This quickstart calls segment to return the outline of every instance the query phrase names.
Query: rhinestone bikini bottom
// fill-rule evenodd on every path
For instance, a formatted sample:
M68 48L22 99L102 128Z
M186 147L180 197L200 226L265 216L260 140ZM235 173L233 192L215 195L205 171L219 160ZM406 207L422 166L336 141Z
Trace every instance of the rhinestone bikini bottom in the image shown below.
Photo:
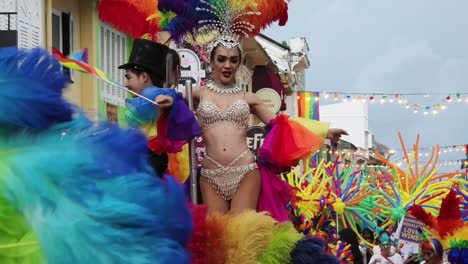
M218 194L222 196L222 198L228 201L232 199L236 192L240 184L244 178L247 173L258 168L257 163L255 162L237 166L232 166L251 151L247 149L226 166L221 164L212 158L207 155L205 155L206 160L207 159L218 167L213 169L201 169L201 176L207 178L208 182L212 185Z

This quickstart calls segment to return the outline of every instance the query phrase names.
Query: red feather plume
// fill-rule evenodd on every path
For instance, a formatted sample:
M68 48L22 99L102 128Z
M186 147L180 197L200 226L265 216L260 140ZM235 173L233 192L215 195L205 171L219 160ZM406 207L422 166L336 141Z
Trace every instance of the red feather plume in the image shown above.
M280 26L284 26L288 19L288 3L284 0L256 0L257 6L255 7L251 7L246 9L246 11L252 11L261 13L260 17L255 15L241 17L239 20L243 21L248 22L255 26L254 30L251 34L252 36L257 35L264 29L270 25L277 20Z
M411 215L423 222L428 228L436 228L437 224L436 218L431 214L427 213L423 208L422 206L418 205L414 205L410 208L409 212L410 210Z
M192 208L192 216L194 224L194 229L191 240L188 245L188 248L191 254L191 264L203 264L207 263L207 238L206 225L207 207L204 205L197 205Z
M443 199L440 210L439 215L437 218L438 226L438 231L441 237L443 238L453 232L457 229L463 227L463 222L461 219L461 215L460 208L461 200L457 196L455 191L451 190L447 196Z
M447 236L451 234L456 230L463 227L464 224L461 218L460 206L461 200L457 196L455 190L451 190L447 195L442 201L441 207L437 218L432 215L428 213L419 205L415 205L410 208L410 214L422 221L428 228L433 230L437 232L441 239L443 239Z
M147 21L148 17L158 11L157 10L158 0L100 0L98 8L99 19L103 22L108 23L123 33L131 35L134 38L140 38L147 34L148 34L152 40L156 41L156 33L160 32L159 21L158 19L154 19Z

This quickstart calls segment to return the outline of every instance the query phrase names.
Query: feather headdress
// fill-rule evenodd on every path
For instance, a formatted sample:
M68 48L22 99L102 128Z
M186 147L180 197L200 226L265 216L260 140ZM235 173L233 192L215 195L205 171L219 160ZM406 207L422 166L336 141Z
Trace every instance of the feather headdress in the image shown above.
M439 215L436 217L431 214L426 212L420 205L414 205L410 210L411 214L422 221L426 226L431 235L436 238L441 242L444 249L449 249L449 258L451 258L450 263L466 263L464 258L468 249L468 241L467 237L468 231L468 224L462 221L460 209L461 199L457 197L457 193L452 189L443 200L440 208ZM433 243L433 241L427 239L425 240Z
M257 35L262 30L275 21L279 21L279 25L284 25L287 20L287 13L288 5L286 1L282 0L191 0L187 1L175 0L159 0L158 7L161 12L173 12L176 16L171 21L163 30L169 31L175 41L180 42L183 40L192 39L200 44L200 41L210 42L210 49L221 45L228 49L239 47L239 40L243 37L251 37Z

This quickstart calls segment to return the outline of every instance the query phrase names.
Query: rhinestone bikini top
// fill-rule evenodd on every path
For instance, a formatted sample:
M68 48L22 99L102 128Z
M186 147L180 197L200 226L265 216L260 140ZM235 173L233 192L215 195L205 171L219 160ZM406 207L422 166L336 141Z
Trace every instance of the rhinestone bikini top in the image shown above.
M209 100L201 100L201 101L197 109L196 115L199 123L202 129L204 129L227 122L246 129L249 123L250 109L249 105L246 101L242 99L238 99L225 109L221 109L213 102ZM207 85L208 89L217 93L223 94L228 96L236 93L234 92L220 92L218 88L211 83Z

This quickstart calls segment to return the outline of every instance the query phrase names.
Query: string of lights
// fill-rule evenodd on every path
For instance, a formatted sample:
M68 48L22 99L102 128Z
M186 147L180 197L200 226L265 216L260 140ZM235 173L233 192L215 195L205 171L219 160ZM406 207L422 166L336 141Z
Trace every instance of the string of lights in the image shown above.
M336 150L322 150L322 154L348 155L373 155L375 151L369 150L359 149L357 150L343 149L340 149ZM438 154L441 155L449 154L455 152L464 152L466 149L465 145L456 145L452 146L446 146L440 147ZM431 153L432 152L422 151L423 152L418 152L419 157L429 157ZM390 150L388 154L394 155L400 152L396 150ZM429 150L429 148L419 148L422 150ZM396 160L404 160L404 157L400 157L400 158ZM413 152L410 152L409 151L408 155L412 156Z
M410 102L407 96L421 96L426 98L432 95L442 95L442 93L433 93L429 94L425 93L403 93L395 94L373 93L356 93L334 92L312 92L304 91L306 92L300 92L306 94L306 100L308 101L313 100L318 101L322 98L328 100L347 102L364 102L386 104L396 104L401 105L406 109L411 111L415 114L420 113L424 115L430 115L428 114L436 115L443 111L447 110L448 106L453 103L463 103L468 104L468 93L459 92L455 93L444 93L444 98L437 101L437 103L424 105L419 103ZM314 96L314 93L319 94L319 96Z

